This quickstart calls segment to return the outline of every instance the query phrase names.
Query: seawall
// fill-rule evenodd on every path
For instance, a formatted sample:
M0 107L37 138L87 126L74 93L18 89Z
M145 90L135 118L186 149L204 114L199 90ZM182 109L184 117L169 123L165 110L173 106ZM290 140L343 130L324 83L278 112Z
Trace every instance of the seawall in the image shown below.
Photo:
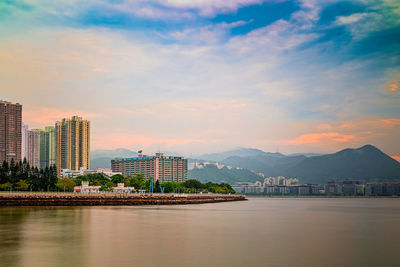
M212 203L234 201L239 201L248 200L242 195L210 194L94 194L72 193L0 193L0 206L97 206L102 205L107 206L130 205L171 205L194 204Z

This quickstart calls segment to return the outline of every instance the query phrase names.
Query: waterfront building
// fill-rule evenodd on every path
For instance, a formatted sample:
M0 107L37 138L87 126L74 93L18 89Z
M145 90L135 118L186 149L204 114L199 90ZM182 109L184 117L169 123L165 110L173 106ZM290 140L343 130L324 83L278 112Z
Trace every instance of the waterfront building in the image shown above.
M130 193L134 191L136 189L133 187L125 187L124 183L117 183L117 187L113 187L112 191L118 193Z
M364 191L365 191L364 187L364 182L360 180L350 179L340 180L334 179L330 179L327 185L325 185L325 191L327 195L364 195Z
M400 195L400 183L379 182L377 183L366 183L365 186L365 195L372 196L389 196Z
M81 186L75 186L74 188L74 192L87 193L98 193L100 189L101 186L89 186L89 182L87 181L82 181Z
M249 182L239 182L235 183L232 187L235 191L236 192L242 194L259 194L263 193L263 189L264 189L261 182L257 181L255 183Z
M290 185L294 185L299 183L299 180L295 178L287 178L283 176L279 176L277 177L269 177L264 179L264 186L282 185L288 186Z
M1 164L4 161L11 162L12 158L16 162L21 160L21 154L22 132L22 107L19 103L13 104L10 102L0 100L0 160Z
M324 186L316 184L301 184L281 185L277 185L269 184L268 180L263 183L258 181L254 183L248 182L239 182L235 183L232 187L237 193L246 194L255 194L276 195L318 195L325 194Z
M56 122L55 129L55 145L56 165L59 175L62 169L78 170L82 167L90 170L90 122L74 115L70 120L65 118L60 121Z
M187 178L187 173L188 167L187 160L182 157L166 156L162 153L156 153L156 156L151 156L139 155L139 157L127 158L116 158L111 161L112 171L115 172L121 172L124 177L131 176L137 174L143 174L146 179L152 178L156 181L163 182L169 181L184 182Z
M361 180L350 179L340 180L329 180L327 184L302 184L280 185L273 185L271 181L272 177L265 179L264 183L258 182L253 183L249 182L237 182L232 187L237 193L246 194L284 195L324 195L333 196L331 195L340 196L344 195L353 196L360 196L364 195L369 196L400 196L400 182L383 182L365 183Z

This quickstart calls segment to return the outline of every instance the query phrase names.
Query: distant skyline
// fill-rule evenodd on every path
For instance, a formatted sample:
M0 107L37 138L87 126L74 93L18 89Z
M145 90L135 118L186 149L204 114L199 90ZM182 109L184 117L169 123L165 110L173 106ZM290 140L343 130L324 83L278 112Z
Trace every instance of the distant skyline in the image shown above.
M345 148L371 144L400 161L400 2L395 0L377 1L322 1L192 0L121 0L65 1L13 0L0 2L0 99L23 104L23 121L32 129L52 125L58 120L76 115L91 121L91 150L118 148L173 151L184 154L199 154L223 151L237 147L251 147L273 152L278 151L287 154L301 152L330 153Z

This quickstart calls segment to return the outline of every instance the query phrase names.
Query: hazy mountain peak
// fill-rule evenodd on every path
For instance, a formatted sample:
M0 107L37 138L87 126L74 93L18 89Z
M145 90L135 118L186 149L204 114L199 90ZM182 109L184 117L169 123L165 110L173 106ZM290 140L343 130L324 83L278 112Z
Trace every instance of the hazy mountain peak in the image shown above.
M266 152L262 150L254 148L246 148L240 147L234 149L218 153L216 153L204 154L197 157L199 159L207 160L212 161L221 161L228 158L237 156L238 157L247 157L266 156L280 157L284 157L286 156L278 152L274 153L270 152Z
M381 150L374 146L369 144L368 144L366 145L365 145L357 149L357 150L361 151L372 152L379 152L384 153Z

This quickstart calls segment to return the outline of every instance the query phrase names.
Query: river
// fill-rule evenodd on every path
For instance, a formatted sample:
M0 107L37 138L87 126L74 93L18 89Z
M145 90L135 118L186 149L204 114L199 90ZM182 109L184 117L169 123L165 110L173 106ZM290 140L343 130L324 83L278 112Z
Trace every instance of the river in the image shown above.
M251 198L247 201L195 205L161 206L74 207L0 207L0 266L114 266L307 266L400 266L400 199L305 198L301 199Z

